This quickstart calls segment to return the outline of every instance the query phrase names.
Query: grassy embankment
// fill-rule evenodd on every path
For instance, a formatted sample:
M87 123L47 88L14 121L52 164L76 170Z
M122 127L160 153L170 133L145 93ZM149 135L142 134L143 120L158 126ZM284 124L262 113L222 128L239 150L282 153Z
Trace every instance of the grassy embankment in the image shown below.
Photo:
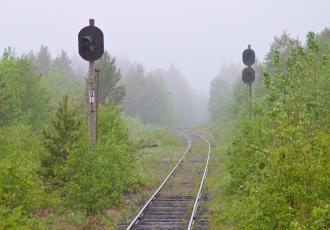
M204 194L207 193L208 199L207 205L209 210L209 229L233 229L230 225L224 222L221 217L222 210L226 209L226 201L225 186L227 182L228 184L229 175L225 167L227 156L227 149L231 141L233 133L233 124L221 124L217 123L207 127L200 128L199 131L210 141L211 145L211 153L208 173L206 179L204 190Z

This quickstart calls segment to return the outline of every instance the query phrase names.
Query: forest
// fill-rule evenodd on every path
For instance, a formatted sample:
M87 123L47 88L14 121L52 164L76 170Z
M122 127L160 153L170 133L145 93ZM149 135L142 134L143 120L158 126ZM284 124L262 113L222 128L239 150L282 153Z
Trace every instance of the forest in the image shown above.
M174 127L191 127L206 120L206 106L201 110L199 101L207 100L188 88L188 84L175 67L165 70L159 69L147 74L141 64L123 63L121 70L115 59L106 51L101 59L97 62L96 67L100 70L98 128L97 136L98 140L97 148L91 148L88 143L86 114L87 102L86 76L81 69L74 70L71 59L64 50L54 59L46 46L42 45L37 53L31 52L19 56L15 54L15 49L10 47L4 50L0 63L0 130L1 144L0 191L1 229L42 229L46 227L65 228L69 226L112 226L114 221L112 217L105 214L105 210L124 206L124 197L158 181L146 181L147 173L142 172L146 168L141 168L146 162L139 162L140 146L146 144L160 144L159 154L176 149L181 150L178 138L169 130ZM194 116L186 117L191 111L195 111ZM153 159L149 159L148 163L155 164ZM176 161L175 154L172 161ZM195 97L197 101L190 100Z
M330 184L329 170L330 162L329 152L330 146L329 130L330 44L330 31L328 27L318 34L308 32L305 43L291 37L286 33L274 40L263 63L258 63L254 65L256 72L256 81L253 85L253 97L252 116L249 118L249 112L247 88L237 76L234 83L227 81L229 73L233 77L241 74L232 67L226 68L211 82L209 105L210 117L213 121L212 130L218 144L218 149L220 153L215 161L223 161L222 169L211 173L211 182L216 183L217 189L213 184L211 189L216 201L213 205L214 221L218 225L225 223L238 229L328 229L330 225L330 208L329 204Z
M285 33L274 40L265 59L255 63L256 81L252 87L253 97L252 116L249 116L247 89L241 79L242 65L238 64L224 65L211 83L208 97L192 89L184 75L173 64L167 69L158 68L148 72L142 64L116 58L107 50L95 66L100 70L98 126L96 147L91 147L88 142L86 112L87 104L86 71L75 66L72 59L64 49L54 58L46 45L41 45L39 51L16 55L15 48L9 47L2 52L0 62L0 229L110 229L122 221L126 221L138 207L132 200L153 189L160 182L156 174L166 175L183 150L182 140L171 130L179 126L207 132L213 142L210 172L207 181L210 203L211 229L330 229L330 135L329 97L330 81L330 30L326 27L321 33L308 32L305 42L298 40ZM160 146L152 150L142 148L146 143ZM162 155L170 159L159 167L159 159Z

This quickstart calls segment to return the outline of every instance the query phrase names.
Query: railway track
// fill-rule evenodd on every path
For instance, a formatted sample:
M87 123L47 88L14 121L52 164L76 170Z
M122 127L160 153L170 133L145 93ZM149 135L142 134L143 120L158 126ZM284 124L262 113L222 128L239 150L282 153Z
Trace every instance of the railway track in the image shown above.
M201 216L200 211L198 208L201 200L204 200L202 194L203 185L206 177L210 153L210 144L207 139L200 135L192 132L185 131L184 135L188 141L188 146L183 156L150 198L131 222L126 229L128 230L133 229L208 229L208 221L204 218L199 218L196 216Z

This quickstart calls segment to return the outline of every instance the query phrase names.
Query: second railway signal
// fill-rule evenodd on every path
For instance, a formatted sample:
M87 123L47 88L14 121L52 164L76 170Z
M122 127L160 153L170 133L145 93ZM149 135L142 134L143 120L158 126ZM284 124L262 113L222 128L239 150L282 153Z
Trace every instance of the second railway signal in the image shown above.
M243 51L242 58L244 64L250 67L251 66L254 64L255 60L255 54L254 50L251 49L251 45L248 45L248 49L246 49Z
M249 93L249 100L250 98L249 105L249 115L251 118L252 114L252 84L255 80L255 72L253 68L251 67L255 62L255 54L254 50L251 49L251 45L248 45L248 49L245 49L242 54L242 59L244 64L248 66L242 71L242 79L244 83L248 85Z
M255 80L255 73L254 69L250 67L245 67L247 68L243 69L242 74L242 79L245 84L251 85Z

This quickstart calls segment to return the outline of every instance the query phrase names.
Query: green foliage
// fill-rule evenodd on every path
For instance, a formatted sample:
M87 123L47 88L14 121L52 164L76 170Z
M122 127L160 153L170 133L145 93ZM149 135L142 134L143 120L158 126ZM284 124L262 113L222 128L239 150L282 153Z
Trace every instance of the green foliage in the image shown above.
M43 192L42 182L36 173L39 167L40 156L43 150L38 137L34 134L28 126L20 125L10 127L4 127L0 128L0 214L0 229L30 229L33 227L38 228L36 225L36 218L31 215L31 212L42 205L41 201L43 197Z
M108 224L104 213L105 209L109 209L121 204L123 195L139 189L141 183L135 167L135 145L130 141L125 121L122 117L120 110L115 106L100 107L99 116L98 145L94 148L89 145L85 134L86 124L81 122L80 107L71 108L72 102L82 104L83 92L83 84L78 82L75 75L70 66L71 61L63 50L59 56L52 60L47 47L43 47L37 56L31 53L22 57L16 57L14 51L10 48L6 49L0 61L0 217L0 229L26 229L67 228L75 221L75 226L86 227L86 215L93 216L98 213L97 220L102 220L102 226ZM114 59L110 58L110 66L114 65ZM51 121L52 111L56 113ZM116 83L121 79L116 75Z
M65 199L69 207L78 210L84 211L89 215L94 215L103 211L104 209L121 203L121 199L124 193L133 190L138 184L139 177L135 173L135 153L129 142L127 130L124 121L121 117L119 109L112 105L100 108L99 117L98 142L97 147L89 146L86 138L81 141L73 151L69 154L66 174L69 179L68 183L65 185L64 190L67 195Z
M269 62L264 71L265 96L259 96L253 106L253 119L248 119L244 110L238 131L228 152L229 156L226 167L231 176L226 190L231 204L223 215L239 229L326 229L330 227L329 211L330 177L329 172L330 160L328 152L330 147L329 130L329 79L328 75L330 70L329 54L329 46L318 42L314 33L308 33L305 47L285 36L283 44L276 40L268 57ZM320 41L330 43L322 34Z
M66 75L60 70L50 69L47 74L40 79L40 84L45 92L48 104L52 109L53 112L56 109L58 104L62 99L66 94L71 102L76 102L74 103L82 104L84 93L84 87L82 83L78 81L71 75L70 76Z
M145 76L142 66L138 66L137 68L132 68L129 72L126 77L126 86L127 94L124 100L123 106L125 114L129 116L138 118L145 124L156 124L160 125L169 126L173 125L174 121L174 113L171 98L163 80L161 78L151 75Z
M207 119L207 110L206 106L207 98L202 94L198 94L190 88L189 83L182 75L178 69L177 70L172 64L167 70L157 69L150 74L154 77L160 78L165 84L166 90L167 88L169 98L163 98L170 101L171 105L171 114L173 117L171 121L175 127L192 127L206 121Z
M265 63L267 67L267 70L273 73L275 68L274 64L276 63L280 70L285 70L286 66L286 59L288 56L290 52L293 47L299 44L299 41L291 38L290 35L285 32L284 32L282 36L278 38L276 36L270 48L270 51L266 54Z
M61 102L59 103L58 108L55 114L55 117L52 121L52 126L48 129L43 129L44 145L48 151L42 158L42 174L46 181L59 185L64 183L58 178L56 178L55 172L57 167L63 167L67 160L70 151L73 147L74 143L78 141L80 137L81 133L81 123L77 117L77 113L76 109L70 109L68 105L68 97L64 96Z
M139 176L135 170L136 150L134 145L129 139L128 127L125 120L123 119L121 111L118 107L113 104L110 104L105 107L101 107L99 111L99 115L98 119L99 125L98 132L99 148L108 154L112 156L104 155L115 163L117 168L122 176L117 179L123 180L123 191L131 191L135 190L138 185L139 181Z
M209 93L210 95L208 109L209 107L209 112L211 119L211 121L215 121L223 118L225 110L225 106L227 101L229 97L229 91L230 89L228 85L224 80L219 77L216 78L212 80L210 89Z
M127 117L126 119L130 133L130 136L133 141L137 143L146 144L157 144L161 146L175 146L178 144L178 140L176 135L170 130L167 128L155 125L145 125L138 120L138 119L130 117Z
M10 95L7 91L6 83L5 83L2 75L0 75L0 117L2 118L1 120L6 120L4 119L5 117L8 110L9 112L10 105L9 103ZM5 121L1 121L3 122Z
M122 101L125 95L125 89L123 85L119 85L121 78L121 74L119 70L116 65L116 59L110 56L109 52L105 51L101 59L97 61L96 68L100 70L98 87L98 99L100 104L104 105L109 102L113 103L118 104Z
M5 53L3 58L0 62L0 72L2 85L1 89L1 93L4 94L6 99L3 106L6 108L6 112L0 117L0 124L11 124L19 121L37 125L43 120L47 119L47 113L48 107L46 103L44 90L40 86L40 79L34 75L34 67L27 59L11 56ZM10 97L6 96L10 94Z
M37 68L37 74L39 75L43 75L47 74L50 68L51 64L51 55L47 46L41 45L40 49L36 57L33 61Z
M55 58L52 62L52 66L51 64L52 69L54 69L61 72L63 74L68 77L72 76L74 74L72 69L71 66L71 61L69 57L68 56L66 51L62 50L60 55Z

